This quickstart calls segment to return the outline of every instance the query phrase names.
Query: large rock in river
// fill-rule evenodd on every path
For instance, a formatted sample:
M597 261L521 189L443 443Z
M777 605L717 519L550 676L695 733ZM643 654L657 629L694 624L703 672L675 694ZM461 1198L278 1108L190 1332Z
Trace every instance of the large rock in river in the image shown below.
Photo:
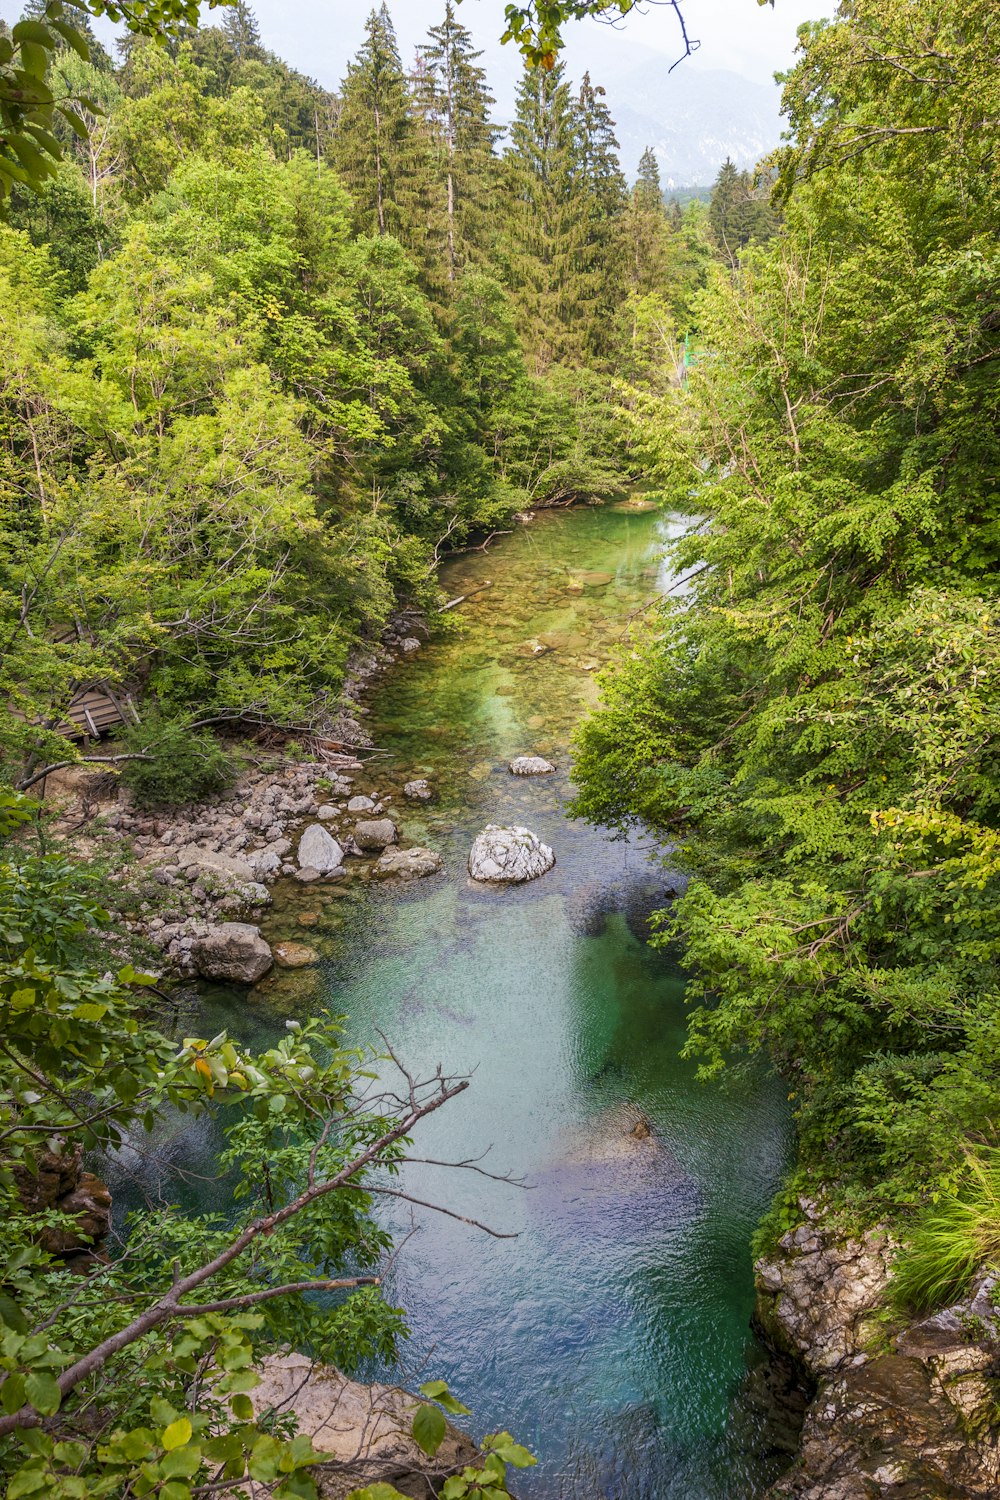
M298 1432L307 1436L328 1461L311 1471L323 1500L341 1500L357 1488L385 1484L416 1500L429 1500L445 1477L475 1460L476 1444L449 1422L444 1439L431 1464L412 1437L413 1416L423 1403L400 1388L378 1384L366 1385L351 1381L333 1367L315 1364L302 1354L291 1352L267 1357L260 1368L261 1383L249 1394L257 1416L294 1416Z
M473 879L483 882L524 882L540 877L555 865L555 855L552 849L540 841L533 832L521 826L503 827L489 824L473 843L469 858L468 869Z
M271 950L255 925L227 922L211 928L206 936L198 939L193 946L192 955L198 974L211 980L253 984L269 971L273 962Z
M354 837L357 844L362 850L369 851L381 850L397 841L397 827L390 818L373 819L360 820L355 824Z
M552 773L555 769L552 763L542 757L535 755L523 755L514 758L509 765L511 774L521 777L544 775Z
M374 873L380 877L408 880L428 876L439 872L443 867L443 860L441 855L435 851L420 847L403 850L396 847L390 847L385 849L374 868Z
M313 823L306 828L300 837L297 856L300 869L315 869L321 874L328 874L337 869L343 864L344 852L341 846L321 823Z

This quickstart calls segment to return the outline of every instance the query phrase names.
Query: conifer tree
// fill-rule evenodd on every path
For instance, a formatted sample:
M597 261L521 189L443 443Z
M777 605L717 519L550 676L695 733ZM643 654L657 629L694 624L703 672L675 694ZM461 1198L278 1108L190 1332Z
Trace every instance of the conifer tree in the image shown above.
M497 165L493 149L499 132L490 120L490 109L495 101L487 86L485 70L477 63L483 53L474 50L471 33L457 21L453 0L447 0L442 24L428 29L428 45L420 52L414 84L414 98L435 146L436 165L444 208L446 271L447 282L453 283L460 268L470 261L482 261L490 235L489 212Z
M587 262L588 215L582 213L578 191L583 165L579 119L561 63L549 70L526 71L518 87L516 116L511 129L511 142L503 157L504 257L508 282L522 318L522 337L537 369L542 373L554 362L581 361L593 302L593 277Z
M246 0L237 0L231 5L227 6L221 28L236 57L241 63L253 58L263 56L259 27L253 10Z
M772 236L777 224L777 217L769 201L770 195L768 186L755 187L751 173L737 170L731 159L727 158L713 186L709 209L709 221L713 239L718 250L731 264L735 264L739 251L752 241L764 241Z
M611 356L615 346L615 321L625 293L619 276L621 217L628 200L627 184L620 167L614 121L605 100L605 89L593 83L588 72L584 74L577 102L577 116L580 144L580 165L578 179L579 211L588 224L582 271L591 283L592 306L586 330L586 351L599 359Z
M426 140L410 110L410 100L391 17L384 2L378 11L372 9L365 26L365 40L343 83L341 111L333 143L335 166L354 199L356 225L361 232L380 235L395 235L423 263L430 226L430 165Z
M629 290L638 295L645 295L660 288L664 279L669 227L657 161L653 150L647 146L640 160L638 176L631 193L622 220L625 276Z

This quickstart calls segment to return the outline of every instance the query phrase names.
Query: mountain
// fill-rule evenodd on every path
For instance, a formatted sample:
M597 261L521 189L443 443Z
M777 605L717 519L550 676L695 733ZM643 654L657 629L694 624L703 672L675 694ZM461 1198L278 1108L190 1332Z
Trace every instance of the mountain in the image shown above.
M781 135L780 87L773 82L758 82L738 72L703 67L689 59L671 70L671 57L609 34L599 53L574 38L566 48L570 75L578 80L587 67L595 84L603 85L620 141L622 167L630 181L634 179L643 149L652 147L658 159L664 187L668 190L712 183L727 155L740 167L751 167L779 143ZM512 49L486 46L490 82L497 99L496 118L504 122L513 115L513 96L522 65Z
M782 128L779 111L780 95L777 86L760 84L732 71L678 67L670 74L662 61L646 62L625 77L606 83L607 100L616 121L623 168L630 178L634 177L641 152L649 145L655 152L665 188L687 187L712 182L727 156L740 167L750 167L779 143Z

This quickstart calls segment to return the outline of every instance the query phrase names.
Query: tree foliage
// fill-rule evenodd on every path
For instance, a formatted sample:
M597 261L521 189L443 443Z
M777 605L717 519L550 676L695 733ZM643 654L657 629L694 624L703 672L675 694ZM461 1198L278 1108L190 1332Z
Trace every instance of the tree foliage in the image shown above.
M647 819L683 843L694 879L663 931L681 942L695 974L691 1048L714 1071L736 1047L765 1047L782 1063L797 1103L805 1168L879 1208L902 1209L962 1179L969 1140L995 1144L1000 976L992 912L998 896L996 508L1000 265L996 245L996 88L989 7L860 1L834 23L810 29L784 92L795 135L777 159L786 220L775 237L716 267L696 307L702 352L682 394L673 389L639 402L648 458L693 510L692 529L675 553L685 583L644 626L606 686L605 707L583 731L578 769L581 809L604 820Z

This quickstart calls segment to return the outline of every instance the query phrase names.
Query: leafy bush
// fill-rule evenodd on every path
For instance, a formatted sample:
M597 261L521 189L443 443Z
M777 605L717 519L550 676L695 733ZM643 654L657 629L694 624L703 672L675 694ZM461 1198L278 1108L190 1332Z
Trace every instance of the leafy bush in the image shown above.
M225 791L235 779L236 769L231 758L211 733L190 729L184 722L151 715L140 724L129 728L120 737L126 752L149 757L122 762L121 778L141 806L149 807L198 801Z
M917 1222L895 1262L892 1283L893 1300L901 1307L921 1313L954 1302L966 1293L977 1270L986 1263L1000 1263L1000 1151L991 1151L968 1158L966 1179L956 1192L942 1196Z

